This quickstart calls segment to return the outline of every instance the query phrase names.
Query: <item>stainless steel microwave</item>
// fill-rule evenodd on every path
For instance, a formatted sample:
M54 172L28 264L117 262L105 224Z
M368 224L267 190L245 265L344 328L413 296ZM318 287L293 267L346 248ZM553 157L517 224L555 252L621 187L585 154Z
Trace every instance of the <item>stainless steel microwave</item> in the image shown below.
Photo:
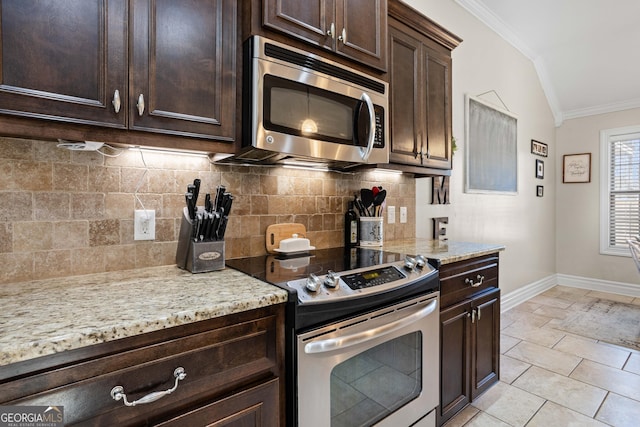
M259 36L252 36L244 47L243 106L243 135L242 148L234 159L247 163L283 163L301 161L322 164L336 168L347 168L356 164L388 163L389 156L388 115L388 83L326 59Z

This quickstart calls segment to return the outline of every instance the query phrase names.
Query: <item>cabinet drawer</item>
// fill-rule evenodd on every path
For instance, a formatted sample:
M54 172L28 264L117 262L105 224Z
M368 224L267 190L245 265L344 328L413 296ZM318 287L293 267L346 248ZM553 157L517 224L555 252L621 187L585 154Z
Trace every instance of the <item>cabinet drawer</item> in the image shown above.
M489 255L443 265L440 270L441 304L443 308L493 287L498 288L498 254Z
M220 323L205 321L206 329L198 331L189 330L188 334L125 350L54 369L0 385L2 404L64 406L65 425L145 425L166 420L182 412L196 401L214 401L248 385L278 377L280 373L281 348L277 343L281 334L277 328L282 319L277 315L261 312L262 317L252 318L244 314L227 316L220 319ZM174 369L183 367L187 377L177 382L176 390L153 402L130 407L112 398L111 391L115 386L121 386L129 403L152 393L171 389L175 384Z

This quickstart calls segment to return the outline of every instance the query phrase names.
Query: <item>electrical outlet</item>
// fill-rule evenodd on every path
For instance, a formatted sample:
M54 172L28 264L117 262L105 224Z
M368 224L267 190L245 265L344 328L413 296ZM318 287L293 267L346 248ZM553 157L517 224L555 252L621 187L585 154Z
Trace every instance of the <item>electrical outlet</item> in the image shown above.
M395 206L388 206L387 208L387 212L388 224L394 224L396 220L396 215Z
M400 223L406 223L407 221L407 207L400 207Z
M155 240L155 210L135 210L134 217L134 240Z

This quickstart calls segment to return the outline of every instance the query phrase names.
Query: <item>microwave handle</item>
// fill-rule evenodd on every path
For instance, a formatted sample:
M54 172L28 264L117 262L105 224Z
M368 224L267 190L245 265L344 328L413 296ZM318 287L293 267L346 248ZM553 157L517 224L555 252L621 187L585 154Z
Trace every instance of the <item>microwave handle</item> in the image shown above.
M375 121L375 115L374 106L370 98L364 91L359 99L366 104L369 111L369 140L366 147L361 149L361 156L364 161L367 161L369 156L371 153L375 140L375 128L376 130Z

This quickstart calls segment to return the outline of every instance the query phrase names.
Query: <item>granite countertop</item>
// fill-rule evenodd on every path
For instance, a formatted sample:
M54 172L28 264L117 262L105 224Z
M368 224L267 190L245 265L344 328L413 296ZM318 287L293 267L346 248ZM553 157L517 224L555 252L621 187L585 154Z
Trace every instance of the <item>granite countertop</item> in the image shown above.
M180 325L285 302L288 296L286 291L229 268L216 272L193 274L173 266L162 266L142 269L24 282L0 286L0 305L3 309L0 318L0 366L60 352ZM405 254L419 254L438 259L445 264L504 250L505 246L459 242L441 242L424 239L408 239L385 243L382 249Z
M450 241L441 242L436 240L420 239L406 239L386 242L384 242L383 250L404 254L415 255L420 254L429 258L439 259L442 264L446 264L464 260L505 250L505 246L501 245L477 243Z
M193 274L173 266L166 266L133 270L24 282L0 286L0 303L3 308L0 317L0 366L37 357L175 326L284 302L288 299L286 291L229 268L216 272Z

